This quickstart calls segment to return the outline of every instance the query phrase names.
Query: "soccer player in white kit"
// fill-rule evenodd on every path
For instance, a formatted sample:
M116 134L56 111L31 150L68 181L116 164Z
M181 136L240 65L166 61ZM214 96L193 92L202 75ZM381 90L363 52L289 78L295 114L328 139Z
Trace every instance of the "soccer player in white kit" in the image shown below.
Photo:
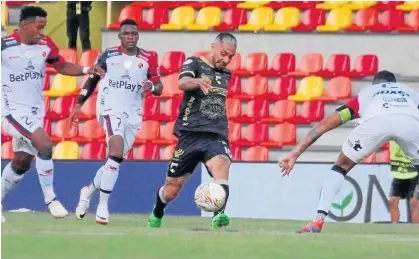
M81 189L79 203L76 209L76 215L77 219L83 219L87 212L91 196L100 189L100 198L96 213L96 223L106 225L109 220L108 200L118 177L120 165L131 148L142 121L142 107L145 93L149 91L155 95L161 95L162 86L158 72L157 58L146 51L137 47L138 37L138 27L136 22L130 19L126 19L120 23L119 37L121 41L121 46L107 49L98 57L97 64L106 71L104 79L100 81L97 102L97 119L105 130L108 147L108 158L104 166L99 169L91 184ZM72 123L77 122L80 111L83 104L93 92L100 78L94 75L88 79L81 93L77 104L69 116Z
M419 169L419 94L405 84L397 83L393 73L386 71L379 71L373 79L373 85L364 89L354 98L338 109L331 115L327 117L306 134L298 145L278 163L284 175L289 175L298 157L323 134L345 123L350 120L360 118L356 126L344 143L340 155L332 168L327 174L322 187L316 218L302 228L300 232L321 232L324 222L334 198L338 193L344 181L345 175L358 163L365 157L376 151L380 146L389 141L396 141L413 164Z
M57 47L53 41L47 36L43 35L43 30L46 25L47 12L40 7L28 6L21 9L19 27L12 34L1 38L1 50L2 68L1 72L2 88L2 128L13 137L14 159L3 169L1 183L1 199L19 183L23 177L24 173L30 169L31 163L37 153L36 166L40 183L44 196L45 203L51 215L56 218L62 218L67 216L68 212L56 198L53 188L53 179L52 142L43 127L43 120L45 113L42 93L46 63L50 64L61 74L72 76L97 73L103 74L103 70L97 67L89 68L66 62L59 54Z

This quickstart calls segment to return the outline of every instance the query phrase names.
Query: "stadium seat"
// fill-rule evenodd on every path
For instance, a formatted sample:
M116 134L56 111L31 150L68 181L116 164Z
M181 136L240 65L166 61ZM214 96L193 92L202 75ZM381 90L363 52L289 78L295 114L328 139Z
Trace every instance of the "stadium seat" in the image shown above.
M63 97L57 98L54 102L52 108L52 110L48 112L47 110L46 114L46 118L54 120L63 119L69 117L70 111L73 108L77 101L77 96L65 96Z
M375 163L376 161L376 154L375 152L373 153L369 156L364 158L361 162L364 163Z
M175 8L171 14L170 18L169 23L160 25L160 29L163 31L177 31L185 29L187 26L193 24L193 23L195 19L195 11L192 7L186 6L181 6L176 8Z
M145 20L143 21L138 24L138 28L141 30L154 30L159 29L162 24L166 24L169 22L169 18L168 9L166 8L150 8L152 9L148 9Z
M49 91L43 91L43 95L45 96L52 97L58 97L67 95L76 91L77 89L77 77L67 76L61 74L57 74L55 77L51 87Z
M264 73L267 69L268 57L266 53L262 52L252 52L254 53L249 53L245 58L242 66L240 70L238 70L234 71L234 74L241 76L247 76Z
M375 26L378 22L378 12L376 9L372 8L365 8L367 9L362 9L356 12L354 20L352 24L352 25L345 27L344 30L346 32L364 32L370 28L371 26Z
M370 8L375 8L375 6L377 3L377 1L351 1L343 7L348 8L352 10L360 10Z
M302 104L296 117L293 122L297 124L309 124L313 122L317 122L321 121L324 117L325 113L325 106L323 101L315 100L311 101L307 101Z
M398 32L409 33L414 33L419 31L419 9L409 12L408 14L403 25L396 27L396 29Z
M79 136L73 138L73 140L77 142L78 143L83 143L100 142L104 142L106 141L105 136L105 132L104 130L97 120L98 119L91 119L93 120L82 121L84 122L79 122Z
M160 115L156 118L160 121L165 121L167 122L176 120L180 110L180 105L182 101L182 98L173 98L166 100L166 101L160 113Z
M238 52L236 52L236 53L227 67L231 72L235 73L235 71L240 69L241 67L241 54Z
M247 125L243 131L242 129L241 135L241 139L231 143L237 146L254 146L267 139L268 131L268 125L260 123L261 122L257 122L252 124Z
M284 146L292 146L296 144L296 125L289 123L281 123L283 124L278 124L274 126L272 130L269 130L268 137L267 141L262 142L260 145L264 147L271 148L280 148Z
M12 136L10 136L2 127L1 130L1 142L4 143L2 142L7 142L12 140Z
M352 17L352 12L350 9L344 8L337 8L339 9L335 9L331 10L327 17L326 22L327 23L323 25L319 25L316 30L319 32L337 32L351 25Z
M253 100L248 102L244 109L244 112L239 116L233 119L234 121L244 123L252 123L258 121L267 116L268 116L269 110L269 105L268 101L258 99L260 100Z
M107 148L105 143L93 142L91 143L87 143L87 144L83 146L81 154L79 159L84 160L105 160L106 158L106 154Z
M234 96L234 98L240 99L243 100L251 100L257 98L263 97L268 91L268 80L266 77L262 77L258 75L247 78L244 83L243 85L242 83L240 94Z
M255 9L259 7L261 7L267 4L269 4L270 1L245 1L241 3L239 3L237 4L237 8L248 9Z
M79 146L76 142L72 141L65 141L58 143L55 147L53 154L53 159L60 160L74 160L78 159L79 153Z
M228 90L227 97L229 97L229 98L234 96L240 94L241 84L241 78L237 76L233 75L232 76L229 81L228 86Z
M130 6L125 6L121 11L117 20L118 21L109 25L108 24L108 29L111 30L119 30L120 28L120 24L123 20L128 19L132 19L136 21L139 25L142 21L142 10L140 6L132 5L128 5Z
M251 13L247 24L241 25L238 27L239 31L256 31L263 30L264 27L269 24L272 24L273 18L273 9L268 7L260 7L255 9L251 11Z
M177 1L180 2L184 2L183 6L184 5L190 6L196 9L198 9L209 6L213 6L217 7L221 9L228 9L236 6L237 4L237 2L227 1Z
M279 9L289 7L294 7L298 9L303 10L314 8L316 7L316 4L324 2L322 1L271 1L270 3L265 5L265 7L270 7L274 9Z
M403 25L404 23L404 12L399 10L391 9L383 12L379 18L377 24L369 27L369 30L373 32L390 32L394 30L399 26Z
M145 145L140 145L134 154L133 159L136 160L158 160L160 157L160 150L158 145L152 144L143 144Z
M310 77L305 77L301 82L296 94L288 97L288 100L291 100L300 102L312 100L322 96L323 92L323 80L321 77L313 76L308 76Z
M322 54L318 53L309 53L307 54L306 54L300 59L294 72L289 72L288 75L292 76L303 77L320 72L323 68L323 59Z
M293 27L297 26L300 22L300 10L294 7L287 7L285 8L279 9L276 13L274 20L272 24L265 25L264 29L265 31L278 32L286 31Z
M173 73L175 74L171 74L164 77L163 82L163 86L162 95L158 97L163 98L170 98L178 96L180 96L184 93L179 89L178 84L179 74L177 73Z
M390 10L391 9L395 9L397 5L403 4L404 1L377 1L377 4L373 7L376 9L380 11Z
M396 9L399 10L404 11L408 11L419 10L419 1L415 0L411 1L404 1L404 3L396 6Z
M184 52L178 51L170 51L165 53L162 59L160 67L160 71L161 75L166 75L179 72L186 58Z
M316 76L325 77L333 77L345 74L349 72L350 70L350 56L346 54L334 54L329 57L325 69L315 74Z
M213 6L209 6L201 9L198 13L195 23L186 26L187 31L206 31L211 29L215 26L219 25L221 22L221 9L218 7Z
M173 154L175 150L176 145L168 145L170 146L166 146L163 151L160 157L161 160L171 160L173 156Z
M89 67L93 66L96 61L98 57L101 53L101 51L97 50L86 50L88 51L84 51L81 56L79 61L79 65L85 67Z
M244 161L254 161L252 162L268 161L269 159L269 151L267 148L259 146L253 146L255 147L251 147L244 151L241 157L241 160Z
M1 159L4 160L12 160L14 157L13 146L12 141L10 141L2 143L1 150Z
M327 10L331 10L339 8L342 8L346 6L350 1L324 1L324 3L320 3L316 5L317 10L318 9Z
M154 140L159 138L160 136L160 125L158 121L154 121L148 120L150 121L143 121L141 126L136 135L134 144L140 144L149 143Z
M233 99L229 98L226 101L226 110L227 116L229 120L233 120L241 115L241 101L237 99Z
M176 143L177 142L177 138L173 135L173 131L175 124L174 120L173 122L169 122L164 125L162 130L160 130L160 138L153 140L152 143L162 145L171 145Z
M277 100L273 105L269 112L269 115L264 118L260 119L262 123L273 124L282 123L288 121L292 121L295 119L297 106L295 101L285 100Z
M68 119L68 118L53 122L52 125L56 125L51 127L51 136L50 136L53 143L57 143L63 141L70 140L78 135L78 125L71 125Z
M145 8L155 8L153 7L169 9L171 8L175 8L185 4L186 1L134 1L132 4L133 6Z
M199 58L205 56L209 54L209 51L196 51L198 52L194 52L192 55L192 56L199 57Z
M379 163L389 163L390 161L390 152L387 148L386 150L382 150L376 153L376 162Z
M352 95L352 86L350 78L338 76L340 77L331 78L326 85L322 96L316 99L321 101L330 102L335 102L341 100L350 99Z
M247 23L247 10L245 9L234 8L225 11L223 17L223 21L220 25L212 27L214 31L233 31L239 27L241 25L243 25Z
M378 57L375 55L369 54L365 54L367 55L362 55L356 58L354 69L350 72L346 74L342 75L345 76L356 78L361 78L369 76L374 76L378 71Z
M150 120L154 120L159 117L160 111L160 101L158 98L152 97L148 97L144 99L143 106L143 121Z
M97 94L92 94L83 105L80 111L80 114L79 119L84 120L88 120L96 118L96 108Z
M44 80L43 91L46 91L50 89L50 75L48 73L44 73Z
M301 18L300 23L296 26L292 27L291 30L295 32L308 32L316 30L316 28L320 25L324 25L326 22L326 13L324 10L318 9L312 8L314 9L309 9L305 11L304 12L301 16Z
M273 100L286 99L291 95L295 95L296 91L296 82L295 78L286 76L284 77L278 77L274 80L271 88L267 94L263 97L269 100Z
M295 71L295 55L292 53L278 53L273 57L271 65L269 69L260 73L263 76L275 76L284 75L290 72Z
M228 133L229 131L228 139L230 143L233 142L240 140L241 136L241 124L230 121L229 120L228 127Z
M77 63L77 51L73 49L59 49L59 55L63 57L67 62L73 63ZM56 74L57 72L51 65L47 64L46 67L46 73L51 74Z
M232 156L232 160L235 161L240 161L241 159L241 148L237 146L232 145L231 147L230 145L230 149Z

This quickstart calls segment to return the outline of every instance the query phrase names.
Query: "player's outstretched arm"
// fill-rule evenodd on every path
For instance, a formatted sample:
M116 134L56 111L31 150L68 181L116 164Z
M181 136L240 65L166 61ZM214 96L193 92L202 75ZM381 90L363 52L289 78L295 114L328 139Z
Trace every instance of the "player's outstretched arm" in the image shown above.
M192 90L201 89L205 95L206 95L211 87L211 82L209 79L197 78L186 77L182 77L178 82L179 86L179 89L183 91L188 91Z
M58 73L69 76L80 76L86 74L96 74L100 76L101 77L103 77L105 72L104 71L101 67L96 65L92 67L84 67L68 62L62 62L55 64L51 64L57 71Z

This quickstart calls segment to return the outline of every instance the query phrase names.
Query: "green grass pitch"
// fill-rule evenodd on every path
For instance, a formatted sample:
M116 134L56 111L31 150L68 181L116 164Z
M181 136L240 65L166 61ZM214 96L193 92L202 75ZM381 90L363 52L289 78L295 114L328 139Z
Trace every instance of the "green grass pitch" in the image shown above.
M1 238L3 259L114 259L201 259L269 259L274 258L299 259L392 259L399 258L408 259L419 258L419 225L357 224L340 224L332 223L326 224L321 234L300 234L294 233L306 222L273 220L232 219L228 229L220 231L209 231L210 219L197 217L166 217L161 229L149 229L145 227L147 219L146 215L111 215L109 226L96 225L94 215L89 215L81 222L73 215L63 220L55 220L45 213L9 213L5 212L7 222L3 224Z

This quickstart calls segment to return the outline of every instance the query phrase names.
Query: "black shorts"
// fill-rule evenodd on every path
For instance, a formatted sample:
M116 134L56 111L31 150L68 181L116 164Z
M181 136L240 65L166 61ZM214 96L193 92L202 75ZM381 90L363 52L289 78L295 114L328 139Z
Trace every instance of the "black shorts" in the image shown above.
M231 159L231 154L229 144L227 138L215 133L191 132L185 132L185 131L180 134L174 153L167 170L167 176L172 177L180 177L188 174L192 174L199 161L204 163L210 159L218 155L225 155Z
M415 194L415 190L417 186L419 177L417 175L417 177L410 179L393 179L391 186L390 195L390 197L399 197L402 199L409 199L413 198Z

